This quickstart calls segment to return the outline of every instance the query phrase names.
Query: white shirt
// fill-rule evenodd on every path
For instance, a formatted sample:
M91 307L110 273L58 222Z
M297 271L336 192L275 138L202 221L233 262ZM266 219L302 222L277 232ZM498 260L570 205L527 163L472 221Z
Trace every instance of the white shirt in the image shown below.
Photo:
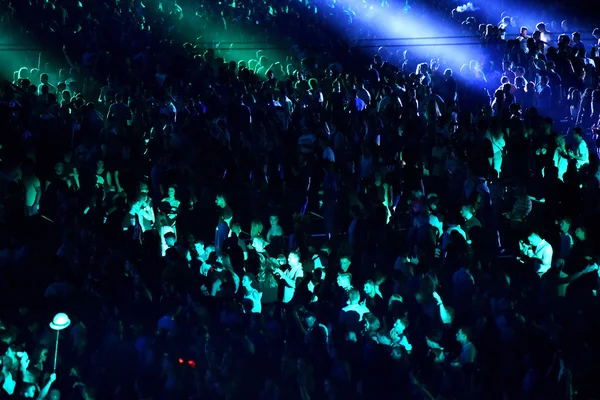
M251 288L251 289L247 291L246 295L244 297L245 299L249 299L251 300L253 304L251 312L254 313L261 313L262 309L261 298L262 300L262 293L259 292L255 289Z
M576 160L576 166L578 170L584 165L589 163L589 151L586 142L582 139L577 148L576 153L577 156L583 158L580 160Z
M541 276L545 273L551 268L553 252L552 246L549 243L542 239L541 241L535 249L535 251L529 250L527 254L530 257L534 257L534 265L537 275Z
M350 311L356 312L359 316L359 321L362 321L363 319L364 314L369 313L369 309L365 306L360 304L352 304L354 305L349 305L343 308L344 313L345 312L352 312Z
M291 280L294 281L298 278L302 278L304 276L302 267L301 265L296 267L288 269L282 273ZM294 295L295 291L295 284L293 288L288 285L284 286L283 303L289 303L292 299Z
M558 177L562 182L563 178L563 177L566 172L568 168L568 159L562 156L558 148L555 151L553 158L554 164L556 168L557 166L558 172Z

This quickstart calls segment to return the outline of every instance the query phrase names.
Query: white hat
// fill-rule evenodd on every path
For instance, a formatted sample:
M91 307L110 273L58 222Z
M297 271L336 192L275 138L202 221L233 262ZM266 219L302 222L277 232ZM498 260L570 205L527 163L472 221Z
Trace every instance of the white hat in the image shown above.
M68 316L64 313L59 313L54 316L53 321L49 324L52 330L62 330L70 326L71 322Z

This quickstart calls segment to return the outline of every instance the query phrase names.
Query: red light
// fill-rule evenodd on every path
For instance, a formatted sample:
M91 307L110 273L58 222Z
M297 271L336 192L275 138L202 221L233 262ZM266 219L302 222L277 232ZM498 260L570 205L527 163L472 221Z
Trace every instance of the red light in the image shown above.
M195 368L196 364L195 361L191 360L190 361L189 359L188 364L191 368Z
M185 361L181 358L178 359L179 364L183 364L184 362Z

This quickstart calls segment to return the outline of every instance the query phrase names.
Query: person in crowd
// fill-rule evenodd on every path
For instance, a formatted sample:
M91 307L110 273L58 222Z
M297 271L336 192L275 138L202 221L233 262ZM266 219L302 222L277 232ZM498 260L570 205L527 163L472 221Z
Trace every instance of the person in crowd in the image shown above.
M552 263L553 251L552 247L548 242L541 238L537 232L533 231L527 238L527 242L521 241L520 246L521 253L528 258L533 261L534 266L534 270L540 277L550 270Z
M279 269L274 269L273 272L275 276L279 277L283 285L283 295L282 302L285 304L291 302L297 287L304 276L304 274L300 256L297 252L291 252L288 257L288 268L283 271Z
M458 331L456 335L456 339L461 346L460 356L458 360L460 365L464 366L475 363L477 356L477 350L471 341L471 328L464 326L458 329Z
M575 164L578 171L582 166L589 164L589 151L588 147L586 143L583 139L583 135L581 127L576 127L573 131L574 150L571 150L568 154L571 159L575 160Z
M175 228L178 211L181 204L181 201L176 198L176 186L169 186L167 189L167 198L162 199L161 203L165 203L168 205L169 209L166 215L167 219L167 223L172 227Z
M250 300L252 303L251 312L260 314L262 307L261 299L263 294L253 287L257 284L254 275L250 274L247 274L243 276L241 283L245 291L244 298Z

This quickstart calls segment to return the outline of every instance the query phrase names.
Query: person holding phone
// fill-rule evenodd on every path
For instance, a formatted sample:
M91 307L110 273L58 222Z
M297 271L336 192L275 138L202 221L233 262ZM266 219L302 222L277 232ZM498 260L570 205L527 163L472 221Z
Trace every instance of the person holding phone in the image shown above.
M536 231L532 231L528 236L526 241L521 240L519 243L520 251L523 255L527 257L533 261L535 271L541 278L551 267L552 263L553 251L552 246L539 235Z

